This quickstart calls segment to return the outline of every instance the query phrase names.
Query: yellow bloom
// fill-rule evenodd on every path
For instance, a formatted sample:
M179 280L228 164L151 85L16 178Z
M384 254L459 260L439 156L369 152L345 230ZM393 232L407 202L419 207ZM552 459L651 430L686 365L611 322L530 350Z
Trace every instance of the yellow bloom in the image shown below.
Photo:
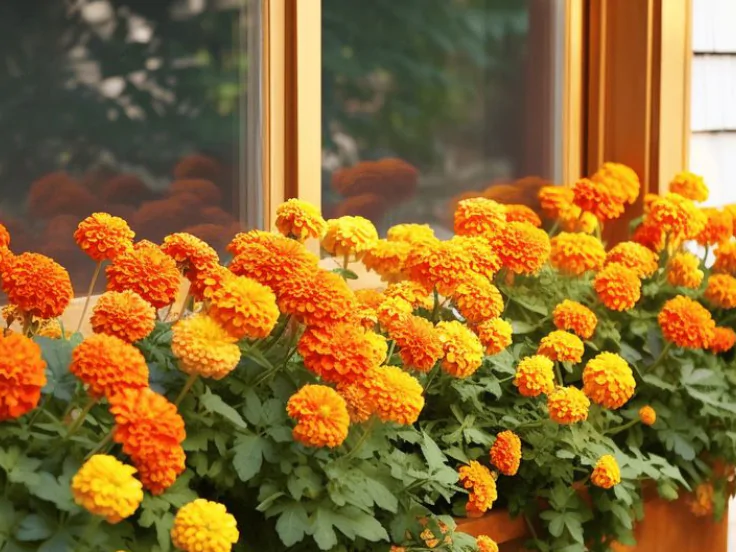
M504 309L503 299L499 290L485 278L477 277L468 280L457 287L453 296L453 300L459 311L469 322L474 323L480 322L500 316Z
M711 208L701 209L706 217L706 224L704 228L695 238L699 244L704 246L709 245L716 245L730 240L734 232L734 221L732 215L728 211Z
M697 517L707 517L713 515L713 503L714 489L712 483L701 483L696 488L691 499L688 502L692 514Z
M459 469L459 480L463 487L469 491L469 500L466 508L466 512L469 517L478 517L490 509L497 498L497 493L496 482L488 468L475 461L470 461L468 465L461 466Z
M388 241L400 241L414 244L419 243L423 243L436 240L433 229L428 224L399 224L389 228L387 235Z
M572 424L586 420L587 418L590 405L590 401L583 392L575 387L559 387L555 391L548 395L547 403L550 419L560 424Z
M365 252L363 258L363 262L367 269L371 270L380 275L382 280L389 282L396 282L402 279L405 261L412 247L411 243L382 240L378 239L372 248Z
M584 351L584 345L580 338L573 334L560 330L556 330L544 337L540 342L538 349L537 354L545 356L553 361L570 362L576 363L581 362Z
M136 511L143 499L142 484L134 476L136 469L131 466L122 463L114 457L106 455L94 455L84 463L72 480L71 487L75 502L93 514L103 517L110 523L115 524L132 515Z
M610 409L617 409L622 406L633 396L636 384L631 369L626 361L619 355L605 351L589 361L583 371L584 393L596 403Z
M675 175L669 186L671 192L678 194L688 199L698 202L703 202L707 200L709 196L709 190L701 176L687 171L683 171Z
M715 260L713 267L714 272L736 274L736 241L730 241L719 244L715 251Z
M640 409L638 413L640 420L644 425L651 426L656 422L656 412L650 405L645 405Z
M483 236L490 239L502 232L506 225L506 207L490 199L478 197L461 200L456 207L454 218L454 227L456 235L467 236Z
M221 379L231 372L237 365L240 360L241 354L235 338L213 319L205 314L200 313L177 322L172 329L171 352L179 359L181 370L189 374L195 374L216 379Z
M267 337L271 332L279 317L279 311L276 305L276 298L271 289L247 277L233 276L227 278L223 281L222 286L214 291L208 311L211 317L219 323L232 335L238 339L245 337L253 339Z
M670 259L667 264L667 277L668 281L672 286L679 287L685 287L691 289L695 289L699 288L704 277L704 273L700 268L700 259L691 253L687 252L676 252Z
M171 539L175 547L186 552L229 552L234 544L238 542L239 534L235 517L228 513L224 505L202 499L197 499L182 507L176 514L171 532Z
M396 297L404 300L411 304L414 308L423 308L429 310L433 309L433 299L430 294L430 290L421 284L413 281L406 280L401 282L391 284L386 287L384 294L386 298L391 298Z
M572 331L582 339L589 339L593 334L597 325L597 317L590 309L579 303L566 299L555 307L553 314L553 320L556 327L561 330L568 330Z
M658 270L658 257L656 253L639 243L627 241L619 243L610 250L606 256L604 264L617 263L626 267L634 271L640 279L652 276Z
M736 278L728 274L714 274L709 277L707 286L703 296L712 304L717 307L725 309L731 309L736 308Z
M707 218L705 214L695 207L691 200L674 193L669 193L653 201L645 220L645 225L657 228L676 242L695 238L706 226Z
M346 216L327 221L326 231L322 241L322 247L330 254L340 258L350 257L360 260L366 252L374 247L379 238L376 230L372 222L360 216Z
M533 355L523 359L518 363L514 380L514 384L518 389L520 394L527 397L535 397L543 393L549 393L553 391L554 387L554 381L553 362L546 357L539 355Z
M383 422L392 422L403 425L410 425L415 423L425 404L422 387L418 380L397 366L381 366L371 369L364 380L360 381L357 385L364 390L364 395L370 410Z
M481 342L486 348L486 355L494 355L499 353L508 347L512 342L513 327L510 323L500 318L493 319L484 321L475 326L475 331Z
M621 482L621 475L619 467L615 458L610 455L602 455L596 464L591 476L591 481L594 485L604 489L610 489Z
M591 178L593 181L601 183L610 187L617 187L622 193L628 203L633 204L638 197L640 190L640 183L639 178L635 171L629 167L620 163L606 162L601 167Z
M499 552L499 548L497 543L487 535L479 535L476 540L476 546L479 552Z
M564 274L577 276L591 270L597 270L602 266L606 256L605 250L600 240L587 234L563 232L551 239L550 264Z
M319 211L315 206L305 201L294 198L288 200L279 206L276 211L276 226L281 234L288 236L292 236L299 241L304 242L310 237L320 239L325 230L326 224Z
M448 322L440 322L436 327L443 345L444 355L442 362L442 368L449 374L458 378L465 378L471 375L481 366L483 357L483 347L477 336L465 326L456 320Z

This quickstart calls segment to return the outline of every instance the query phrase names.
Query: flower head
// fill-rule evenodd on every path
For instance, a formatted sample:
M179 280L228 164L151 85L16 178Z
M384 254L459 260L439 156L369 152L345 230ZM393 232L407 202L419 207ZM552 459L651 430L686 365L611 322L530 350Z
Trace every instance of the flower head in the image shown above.
M714 330L714 334L709 346L710 351L716 354L724 353L732 349L736 343L736 333L732 328L726 327L716 327Z
M543 393L551 393L554 389L554 380L553 363L549 358L539 355L533 355L523 359L518 363L514 380L514 384L518 389L520 394L527 397L535 397Z
M562 273L577 276L591 270L598 270L603 264L606 257L605 249L599 239L586 234L563 232L551 239L550 263Z
M354 310L356 305L355 296L342 278L337 274L320 269L309 278L296 278L292 281L284 284L278 299L278 304L282 312L292 315L303 324L311 326L321 326L330 325L347 319Z
M566 299L556 306L553 312L553 320L555 325L558 329L572 331L582 339L590 339L594 332L597 324L597 318L594 312L585 306L577 302Z
M389 334L399 348L399 355L405 367L415 369L422 372L429 372L444 353L443 344L438 332L430 321L414 315L408 315L401 318L389 328Z
M442 361L442 367L445 372L457 378L465 378L471 375L481 366L483 357L483 347L476 335L464 325L457 321L441 322L436 326L443 346L444 354Z
M674 240L681 240L694 239L706 226L707 218L705 214L695 207L691 200L674 193L669 193L652 202L645 221L645 225L652 225L665 234L669 234Z
M575 387L569 387L559 387L549 394L548 393L547 403L550 419L559 424L564 424L568 425L587 420L590 404L590 400L582 391Z
M640 182L638 176L634 170L627 166L620 163L606 162L601 167L591 178L594 181L612 188L618 188L628 204L633 204L638 197L640 190Z
M605 489L610 489L621 482L621 473L616 459L610 455L604 455L599 458L591 475L591 482L596 486Z
M475 461L470 461L468 465L461 466L459 469L459 481L462 486L469 491L469 499L466 508L468 517L479 517L492 507L497 497L496 481L488 468Z
M492 279L502 266L502 261L489 241L482 237L462 236L455 236L449 241L458 245L467 255L467 260L469 264L462 268L468 273L473 273L485 278Z
M138 341L149 335L155 327L156 313L155 308L134 292L130 290L119 292L110 291L101 295L96 303L90 320L93 331L97 333L112 335L130 343Z
M175 547L186 552L229 552L234 544L238 542L239 536L236 520L227 510L224 505L203 499L197 499L180 508L175 516L171 533L171 540Z
M715 261L713 265L713 271L723 273L736 274L736 241L731 240L718 245L714 252L715 254Z
M288 237L292 236L301 242L305 242L309 237L320 239L326 228L326 224L319 211L314 205L305 201L293 198L281 204L276 211L276 226L283 235Z
M550 333L541 340L536 354L544 356L553 361L580 363L584 352L584 345L580 338L574 334L561 330L557 330Z
M498 235L504 228L506 224L506 207L490 199L479 197L475 197L459 201L454 214L454 230L457 235L466 236L482 236L490 239Z
M107 290L121 292L127 289L133 291L156 308L161 308L172 303L175 299L180 287L181 279L175 261L156 247L142 247L126 251L117 256L112 264L106 268L107 282Z
M401 280L403 276L404 263L412 247L411 243L383 240L377 240L373 248L367 251L363 258L363 262L367 269L372 270L380 275L383 281L394 282Z
M180 320L174 324L172 330L171 351L179 360L182 371L189 374L195 374L216 379L221 379L231 372L237 365L240 360L241 352L236 342L236 338L229 334L224 328L208 315L200 313L191 317Z
M663 250L665 246L665 241L666 235L664 230L659 226L645 221L645 223L639 225L634 232L631 240L640 244L655 252L659 252Z
M499 290L485 278L477 277L469 279L457 287L453 296L453 300L459 311L469 322L474 323L480 322L500 316L504 308L503 299Z
M486 535L481 535L476 538L476 547L478 548L478 552L499 552L499 548L497 543L490 537Z
M633 396L636 385L631 368L622 357L614 353L602 352L588 362L583 371L584 392L595 403L610 409L617 409L623 406Z
M216 251L209 245L199 238L191 234L184 232L169 235L165 237L161 246L161 250L172 258L176 263L178 268L186 275L191 271L199 271L204 270L210 266L219 263L219 257Z
M46 385L46 364L42 357L40 347L30 339L19 334L9 334L5 336L0 330L0 421L18 418L36 407L40 398L41 390Z
M622 188L615 186L611 186L606 182L602 182L590 179L584 178L576 182L573 190L574 196L574 203L584 211L593 213L600 221L606 221L619 218L625 209L625 204L627 197Z
M384 298L399 298L404 300L411 304L413 308L424 308L431 311L433 305L433 300L430 295L430 291L420 283L415 282L408 280L391 284L383 291Z
M644 278L652 276L658 270L658 256L650 249L636 242L627 241L619 243L608 252L605 259L605 264L616 263L626 267L634 271L639 278Z
M679 287L685 287L691 289L698 289L700 286L704 277L704 273L700 268L700 259L691 253L687 252L676 252L669 260L667 264L667 280L672 286Z
M507 224L503 232L495 238L494 245L497 253L501 260L504 267L517 274L533 274L540 270L549 257L550 253L550 241L546 232L527 223L521 222L512 222Z
M190 271L187 275L190 281L190 293L197 301L210 301L215 291L221 288L225 280L231 277L232 273L225 267L219 264L214 264L197 271Z
M476 325L474 329L484 347L485 346L487 355L495 355L506 349L512 342L513 327L508 321L499 318L486 320Z
M551 185L542 187L538 194L542 209L546 217L554 220L560 218L561 212L568 209L573 205L574 193L572 189L568 187Z
M665 339L680 347L699 349L707 348L713 338L715 325L710 312L697 302L687 297L681 295L667 301L658 315L658 321Z
M603 268L596 276L593 284L596 292L600 300L607 308L617 311L624 311L633 308L636 303L641 297L641 282L636 273L631 269L617 263L610 263Z
M74 234L74 238L81 249L95 261L111 260L132 247L132 241L135 234L129 227L126 221L121 218L104 213L94 213L79 223L78 227Z
M543 225L541 220L535 211L526 205L522 204L509 204L505 206L506 208L506 222L526 222L531 224L536 227L540 227Z
M398 297L393 297L385 299L376 311L377 319L381 327L385 330L390 332L394 327L402 323L403 319L412 314L413 309L411 304L407 301Z
M316 447L327 447L334 448L341 445L347 436L350 422L350 418L345 400L332 388L321 385L305 385L289 398L287 405L287 414L298 422L293 431L294 439L307 446Z
M371 369L364 378L356 384L363 390L364 400L370 412L376 415L382 422L392 422L403 425L410 425L416 422L425 404L422 386L414 377L398 367L392 366L382 366Z
M734 233L734 219L730 212L712 208L701 209L706 217L706 223L703 229L695 238L698 243L704 246L709 245L716 245L730 240Z
M490 459L494 466L503 474L507 476L512 476L516 474L519 468L521 459L521 440L516 434L509 430L505 430L498 434L490 450Z
M357 260L361 259L366 252L373 248L378 240L378 234L372 222L362 217L356 216L345 216L340 218L327 221L326 231L322 241L322 247L330 254L341 258L346 257L353 257Z
M361 383L366 382L364 378L348 384L338 386L338 391L345 401L348 409L351 423L356 424L366 422L373 415L375 406L370 399L367 393L366 387Z
M3 224L0 224L0 248L7 248L10 246L11 238L10 234L7 229Z
M23 253L16 256L9 256L3 260L2 283L2 290L6 293L9 303L17 307L26 314L43 319L55 318L61 316L73 297L73 291L68 272L60 265L48 257L34 253Z
M728 274L714 274L709 277L706 289L704 293L705 298L712 304L718 308L729 309L736 308L736 278Z
M646 405L641 407L638 413L641 423L648 426L652 426L656 421L656 411L650 405Z
M456 241L448 240L429 243L412 249L406 259L406 271L409 278L427 289L436 289L443 295L450 296L461 282L467 278L472 261L471 254Z
M388 241L401 241L414 244L430 242L436 240L434 230L427 224L398 224L388 229L387 236Z
M709 190L701 176L687 171L683 171L675 175L669 186L670 192L677 194L696 202L703 202L707 200L709 196Z
M102 516L110 523L115 524L132 515L138 508L143 499L142 484L134 476L136 469L119 461L113 456L97 454L89 458L82 466L72 479L71 486L72 494L76 503L94 515Z
M271 289L247 277L234 276L224 280L221 287L213 292L208 313L215 320L232 335L238 339L245 337L253 339L267 337L273 329L278 319L280 314L276 304L276 298Z

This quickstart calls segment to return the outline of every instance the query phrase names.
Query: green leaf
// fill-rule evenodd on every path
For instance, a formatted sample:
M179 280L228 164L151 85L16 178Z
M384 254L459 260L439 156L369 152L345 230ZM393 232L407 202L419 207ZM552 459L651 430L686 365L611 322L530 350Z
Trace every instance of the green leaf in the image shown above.
M348 269L340 268L333 268L332 272L337 274L347 280L358 280L358 275L354 272Z
M333 528L332 517L332 511L319 506L310 521L310 532L318 546L322 550L330 550L338 544L337 536Z
M389 536L384 527L380 524L376 518L353 507L342 508L339 512L333 512L333 517L334 525L349 538L353 538L356 535L374 543L382 540L389 541Z
M28 486L32 493L37 497L50 502L54 504L58 509L69 512L78 510L79 508L75 503L72 496L68 479L62 478L58 479L48 472L35 473L36 478L33 484Z
M171 512L166 512L154 522L156 530L157 539L161 552L168 552L171 548L171 540L170 533L174 520L174 516Z
M397 513L398 509L398 499L384 484L377 480L369 477L366 482L366 491L375 503L377 505L384 510L394 513Z
M37 552L67 552L75 549L75 545L74 540L70 534L65 530L61 529L50 539L46 541L38 548Z
M17 526L14 535L17 540L29 542L45 540L55 533L55 527L50 523L48 519L36 514L30 514L21 520Z
M293 502L285 506L276 523L276 530L281 540L285 546L290 547L304 539L305 534L309 529L309 519L304 505L298 502Z
M256 391L252 388L248 388L244 393L245 405L243 409L243 412L248 422L254 425L259 425L261 418L262 403Z
M262 438L256 435L247 435L238 438L238 443L234 448L233 466L242 481L247 482L260 472L263 461L264 442Z
M244 429L248 426L247 425L239 413L232 407L225 403L221 397L211 392L210 389L206 388L204 394L201 395L199 399L201 404L207 412L219 414L220 415L231 422L237 427Z
M422 442L420 446L429 467L431 471L437 470L445 466L447 459L446 457L439 447L426 432L422 432Z
M53 339L42 337L35 337L34 339L41 348L43 358L47 365L46 373L47 377L47 383L42 392L45 394L52 394L54 397L66 402L71 401L75 391L77 382L76 378L69 372L73 347L72 342L61 339Z

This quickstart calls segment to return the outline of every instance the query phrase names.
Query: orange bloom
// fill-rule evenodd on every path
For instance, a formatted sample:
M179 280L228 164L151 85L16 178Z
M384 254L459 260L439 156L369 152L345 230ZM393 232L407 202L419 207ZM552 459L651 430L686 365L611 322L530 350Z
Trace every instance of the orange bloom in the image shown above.
M663 250L665 246L665 233L661 227L654 224L645 222L637 227L632 237L633 241L642 245L655 252L659 252Z
M606 256L605 250L600 240L587 234L563 232L551 239L550 261L553 267L565 274L578 276L590 270L597 270L602 266Z
M626 267L634 271L640 279L652 276L658 270L658 256L652 251L639 243L627 241L619 243L610 250L606 256L605 264L617 263Z
M617 409L623 406L633 396L636 385L631 368L622 357L614 353L602 352L588 362L583 371L584 392L595 403L610 409Z
M467 278L469 273L468 269L472 262L471 254L456 241L450 240L431 243L411 249L406 261L406 270L410 279L429 289L436 289L443 295L450 296L461 282Z
M170 304L175 300L180 286L181 278L174 260L157 248L151 247L141 247L121 253L106 270L107 280L107 290L121 292L125 290L131 290L158 309Z
M481 535L476 538L476 547L478 548L478 552L499 552L499 548L497 543L487 535Z
M434 230L427 224L398 224L388 229L387 236L388 241L400 241L414 244L430 242L436 240Z
M107 292L100 296L95 306L90 320L92 328L95 333L112 335L130 343L143 339L151 333L155 327L156 313L155 308L133 291L126 290L122 292Z
M172 330L171 351L179 360L180 367L186 374L195 374L216 379L221 379L234 370L241 358L241 353L235 338L228 333L223 327L210 317L202 313L180 320L173 325Z
M552 392L548 394L547 403L550 419L559 424L569 425L587 420L590 404L590 400L582 391L575 387L558 387Z
M269 232L260 230L252 230L248 232L236 234L228 245L226 249L235 257L245 253L244 247L249 244L256 243L273 250L280 242L293 242L293 240L289 240L283 236Z
M346 216L340 218L327 221L326 231L322 240L322 247L330 254L341 258L346 257L360 260L366 252L374 247L379 238L373 223L367 219L357 216Z
M11 237L6 227L2 224L0 224L0 248L6 247L10 247Z
M624 266L617 263L610 263L603 268L596 276L593 283L596 292L599 298L604 305L611 310L622 311L632 309L641 296L641 282L634 271Z
M432 310L434 302L429 290L421 284L416 282L408 280L388 285L383 294L385 298L399 298L404 300L411 304L413 308L423 308L427 310Z
M697 302L687 297L681 295L667 301L658 315L658 321L665 339L680 347L703 349L708 347L713 338L715 325L710 312Z
M208 311L211 317L221 325L232 335L238 339L245 337L252 339L265 338L271 333L278 319L280 314L276 304L276 297L269 288L249 278L234 276L223 281L222 286L214 291Z
M494 240L494 245L504 267L517 274L533 274L540 270L549 257L550 253L550 241L546 232L527 223L521 222L512 222L507 224L503 232Z
M362 384L365 380L364 378L346 385L339 385L338 390L339 394L345 399L349 414L351 423L357 424L366 422L373 414L374 406L366 392L366 388Z
M704 228L695 238L699 244L704 246L709 245L716 245L730 240L734 232L734 221L732 216L728 211L710 208L700 210L706 215L706 223Z
M573 189L574 197L574 203L584 211L593 213L600 221L613 220L619 218L625 209L625 202L627 198L622 188L610 186L607 182L600 182L590 179L584 178L577 181Z
M416 422L425 403L422 386L415 378L398 367L392 366L382 366L370 369L365 378L356 383L363 391L364 400L370 411L376 415L382 422L392 422L403 425L410 425Z
M538 194L543 212L549 218L554 220L560 218L560 213L571 206L574 198L574 193L572 188L554 185L552 186L545 186L541 188Z
M392 325L389 332L391 337L399 348L399 354L405 367L427 372L431 370L444 353L443 345L439 335L432 323L423 318L411 315L401 318L396 324Z
M315 206L305 201L293 198L281 204L276 211L277 218L275 224L279 231L285 236L289 237L294 236L299 242L304 242L310 237L319 239L325 231L326 224L319 211Z
M506 224L506 207L490 199L479 197L475 197L459 201L454 214L454 230L457 235L466 236L482 236L489 239L497 236L504 228Z
M521 441L519 437L511 431L507 430L498 434L490 450L490 459L494 466L503 474L507 476L515 476L520 466L521 456Z
M354 292L355 298L360 305L370 308L374 310L378 308L388 296L378 289L359 289ZM389 286L390 289L393 286Z
M621 482L621 475L619 467L614 457L610 455L603 455L597 462L591 476L591 482L596 486L605 489L610 489Z
M578 363L582 361L582 357L584 353L584 345L578 336L561 330L557 330L550 333L541 340L536 354L544 356L553 361L568 362Z
M506 206L506 222L526 222L536 227L542 227L542 222L538 215L531 208L526 205L520 204L511 204Z
M466 508L466 512L469 517L479 517L492 507L497 497L496 481L488 468L475 461L470 461L468 465L459 467L459 481L465 489L469 490L469 499Z
M206 243L200 239L188 233L181 232L165 236L161 249L166 254L176 261L177 266L183 274L187 274L190 270L199 271L207 269L211 265L219 263L219 257L216 251Z
M654 226L675 240L684 240L693 239L704 230L707 220L707 216L693 205L692 201L674 193L669 193L653 202L646 219L645 224Z
M736 332L732 329L728 327L716 327L714 330L714 334L709 346L709 350L714 353L717 354L723 353L731 350L736 342Z
M504 309L503 299L498 289L486 279L475 277L459 285L453 295L453 300L459 311L469 322L475 323L490 319L499 317Z
M669 186L670 192L678 194L693 201L699 202L703 202L707 200L709 196L709 190L702 177L690 172L684 171L675 175Z
M138 470L140 480L144 487L149 490L152 495L160 495L176 482L177 477L185 470L186 455L181 445L173 445L161 443L149 449L144 453L138 456L132 456L133 462Z
M714 491L713 483L702 483L697 486L692 496L688 501L688 504L693 515L697 517L709 517L713 515L713 511L714 505L713 501Z
M475 326L475 331L481 342L486 348L486 355L495 355L506 349L512 342L513 327L510 323L500 318L493 319L484 321Z
M387 331L391 331L395 326L402 323L403 319L412 314L412 307L410 303L400 298L397 297L393 298L386 298L376 311L378 321L382 328Z
M232 274L228 268L218 264L214 264L197 271L190 271L188 275L190 282L190 293L196 300L203 301L203 300L210 301L215 291L221 288L225 280L231 278Z
M440 322L436 327L443 345L444 355L442 362L442 368L449 374L458 378L465 378L470 376L481 366L483 357L483 347L477 336L465 326L456 320L448 322Z
M715 251L715 261L712 268L714 272L736 274L736 241L730 241L719 244Z
M455 236L449 241L457 244L467 254L469 265L465 269L468 274L472 273L490 279L492 279L502 266L501 260L491 244L485 238L477 237Z
M48 320L41 321L38 328L35 333L35 336L42 337L46 337L52 339L65 339L71 336L71 331L63 332L59 319L46 319Z
M729 309L736 308L736 278L728 274L714 274L709 277L706 289L704 293L705 298L712 304L718 308Z
M533 355L523 359L518 363L514 380L514 385L518 388L520 395L528 397L536 397L543 393L551 393L554 389L554 380L553 363L549 358L539 355Z
M9 303L17 307L26 314L43 319L55 318L61 316L73 297L73 291L68 272L60 265L48 257L34 253L23 253L16 256L7 258L4 262L2 277L2 289L7 295Z
M640 183L639 178L635 171L629 167L620 163L606 162L601 167L591 178L594 181L612 188L616 187L620 190L627 203L633 204L638 197L640 190Z
M129 227L126 221L121 218L112 216L106 213L94 213L79 223L78 227L74 234L74 238L81 249L95 261L112 260L132 247L132 241L135 234Z
M644 425L651 426L656 422L656 412L650 405L645 405L639 410L638 414L640 420Z
M556 327L561 330L567 330L572 331L582 339L590 339L594 332L597 324L597 317L590 309L579 303L566 299L555 307L553 314L553 320Z
M286 408L288 415L298 422L293 430L293 438L306 446L334 448L341 445L347 437L350 421L346 401L332 388L320 385L305 385L289 398Z
M406 242L399 242L383 240L381 239L376 242L373 248L367 251L363 258L363 262L367 269L372 270L380 275L382 280L389 282L396 282L403 278L404 263L413 245Z
M582 232L588 234L592 234L599 226L599 222L595 215L589 212L584 212L576 205L570 204L568 208L561 210L559 219L562 229L568 232Z
M20 417L36 407L40 398L41 390L46 384L46 364L42 358L40 346L28 338L19 334L11 334L4 336L0 330L0 422Z
M356 303L355 297L343 279L335 273L319 270L309 278L303 279L299 278L285 281L279 296L278 305L282 312L292 315L303 324L311 326L332 324L344 320L354 311Z
M679 287L685 287L691 289L698 289L700 286L704 277L704 273L700 268L700 259L691 253L687 252L676 252L669 260L667 266L667 277L668 281L672 286Z

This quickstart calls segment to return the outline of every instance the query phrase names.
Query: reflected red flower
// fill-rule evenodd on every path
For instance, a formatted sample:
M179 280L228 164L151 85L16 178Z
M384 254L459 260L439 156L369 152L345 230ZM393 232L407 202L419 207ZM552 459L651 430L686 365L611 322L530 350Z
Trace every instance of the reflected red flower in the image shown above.
M74 214L83 217L94 211L97 202L92 193L66 173L62 172L54 172L46 175L33 182L28 193L28 207L30 215L44 220L59 214Z
M179 194L186 193L194 195L202 203L209 205L218 205L222 200L222 193L219 187L211 181L202 179L187 179L185 180L178 180L172 183L169 190L170 195L175 196Z
M340 169L333 172L332 181L332 186L337 192L346 197L362 195L371 193L397 201L404 201L413 195L416 189L418 177L418 170L410 164L400 159L394 158L385 158L378 161L363 161L352 167Z
M153 192L145 183L141 178L134 174L120 174L111 178L104 183L99 191L99 195L106 205L111 204L137 205L148 200L153 199Z
M387 208L388 202L386 198L373 193L359 195L345 198L334 206L334 210L331 214L331 218L339 218L345 216L360 216L375 221L382 218Z
M174 176L177 180L186 179L205 179L218 183L223 176L224 170L221 164L212 157L201 154L191 154L182 158L174 168L173 172Z

